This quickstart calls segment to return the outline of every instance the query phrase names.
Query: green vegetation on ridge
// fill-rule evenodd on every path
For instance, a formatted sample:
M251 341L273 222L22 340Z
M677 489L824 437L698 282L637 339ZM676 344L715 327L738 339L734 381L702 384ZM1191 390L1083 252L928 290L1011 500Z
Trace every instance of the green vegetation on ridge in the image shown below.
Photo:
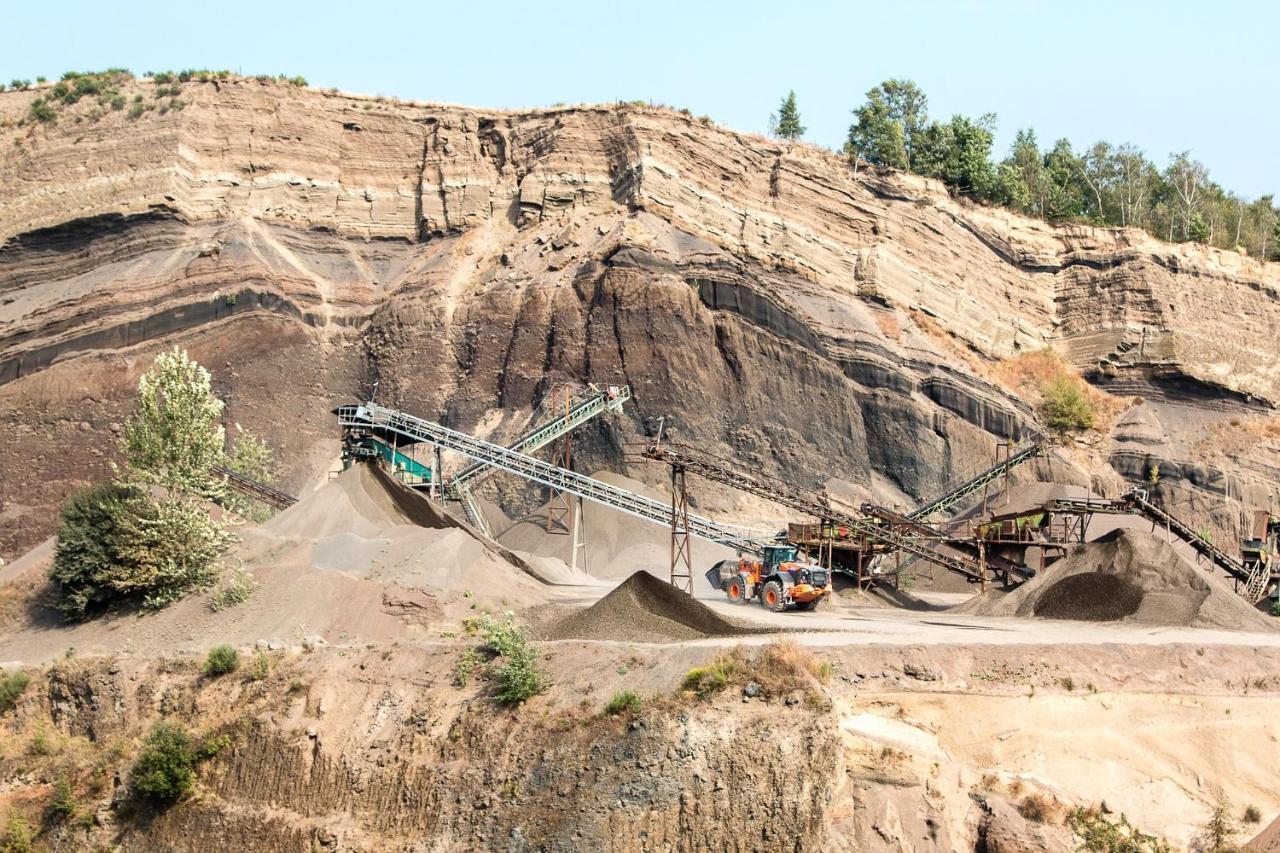
M1019 131L1006 158L996 163L991 156L997 117L992 112L975 119L956 114L945 122L929 119L926 94L911 80L886 80L866 93L866 101L855 110L845 149L856 165L861 161L905 170L942 180L957 193L997 204L1055 223L1071 222L1141 228L1167 241L1193 241L1222 248L1237 249L1262 259L1280 258L1280 215L1270 194L1249 202L1211 181L1207 168L1185 151L1173 154L1162 171L1137 146L1099 141L1079 152L1066 137L1043 149L1032 128Z

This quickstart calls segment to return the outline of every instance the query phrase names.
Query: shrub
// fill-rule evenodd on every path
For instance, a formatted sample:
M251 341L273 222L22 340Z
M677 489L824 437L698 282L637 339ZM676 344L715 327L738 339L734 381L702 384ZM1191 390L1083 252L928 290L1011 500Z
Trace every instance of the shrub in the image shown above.
M537 663L538 650L521 628L510 619L498 620L487 615L467 621L466 626L469 633L478 633L489 650L497 656L486 672L496 685L496 698L500 703L512 705L521 703L546 689L550 682Z
M466 649L459 657L455 664L454 681L455 687L462 688L467 686L472 676L485 662L483 657L474 649Z
M144 110L143 104L135 103L130 108L127 114L127 117L132 120L139 118L143 114Z
M43 76L37 76L36 79L37 84L42 84L47 82L47 78Z
M174 77L173 73L168 71L156 73L153 78L156 84L167 84L173 81Z
M0 676L0 714L6 713L14 707L18 699L25 690L29 683L29 678L24 672L15 672Z
M73 817L77 813L78 807L71 784L67 776L62 775L55 784L54 795L47 808L47 814L54 819L65 819Z
M74 494L63 507L51 575L58 608L70 619L84 619L94 610L118 602L136 600L148 607L161 607L193 591L211 586L215 577L214 564L228 542L227 535L198 502L190 498L156 499L135 485L121 483L103 483Z
M691 668L685 675L682 682L682 689L696 693L701 698L707 698L721 690L740 677L743 671L742 663L736 656L720 655L707 666Z
M216 612L241 604L249 599L257 587L257 583L253 576L242 567L238 567L232 572L225 574L211 596L210 605L211 609Z
M233 672L239 667L239 653L229 645L223 644L214 647L209 651L204 668L205 675L214 678Z
M1080 845L1077 849L1094 853L1171 853L1172 849L1167 843L1153 836L1142 833L1132 826L1123 814L1117 821L1112 821L1096 809L1077 809L1068 813L1067 823Z
M32 119L41 123L52 123L56 121L56 113L51 105L43 98L36 98L32 102L29 108L29 115Z
M1051 801L1045 796L1041 794L1028 794L1021 802L1019 806L1019 812L1026 820L1041 823L1048 823L1051 810Z
M1245 810L1243 814L1243 819L1245 823L1256 824L1260 822L1262 818L1261 810L1255 805L1250 804Z
M1224 798L1213 808L1207 821L1201 828L1197 840L1199 849L1208 853L1233 853L1239 849L1232 840L1239 832L1239 828L1231 814L1230 805Z
M610 716L615 716L627 712L634 715L639 712L642 706L642 700L638 695L629 690L623 690L613 694L609 701L605 706L604 713Z
M16 811L11 811L6 822L3 843L0 843L0 853L31 853L33 846L32 833L29 825L24 817Z
M1062 437L1068 436L1092 428L1094 421L1094 410L1079 383L1064 375L1059 375L1048 382L1042 390L1043 398L1040 408L1040 412L1050 430Z
M765 645L761 650L755 662L753 676L768 695L774 696L800 689L808 690L814 681L823 682L830 679L832 668L829 662L824 666L808 648L790 640L778 640Z
M217 754L227 743L225 738L195 738L182 727L168 722L160 722L155 725L144 740L142 750L130 773L129 783L131 791L157 804L166 805L175 802L189 794L194 787L196 766L201 762Z
M245 672L245 679L249 681L261 681L266 679L270 673L270 660L266 653L262 651L257 651L253 657Z
M1280 617L1280 599L1277 599L1277 601L1273 603L1271 607L1270 612L1272 616Z

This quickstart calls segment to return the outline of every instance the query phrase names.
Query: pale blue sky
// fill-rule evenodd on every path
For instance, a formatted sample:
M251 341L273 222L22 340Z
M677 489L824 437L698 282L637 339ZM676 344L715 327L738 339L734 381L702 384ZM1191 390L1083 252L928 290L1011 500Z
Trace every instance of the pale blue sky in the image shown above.
M57 76L66 70L123 66L138 72L189 67L229 68L243 73L302 73L314 86L490 107L518 107L645 98L691 109L737 129L762 131L785 90L795 88L810 141L837 148L842 142L854 108L869 87L890 76L912 78L927 91L932 115L998 113L997 153L1003 156L1016 129L1031 125L1044 143L1068 135L1078 149L1099 138L1136 143L1162 166L1172 150L1191 149L1223 186L1250 197L1280 190L1280 3L1240 0L1143 2L1083 0L893 0L872 4L801 2L521 2L272 2L79 2L37 3L0 0L0 78Z

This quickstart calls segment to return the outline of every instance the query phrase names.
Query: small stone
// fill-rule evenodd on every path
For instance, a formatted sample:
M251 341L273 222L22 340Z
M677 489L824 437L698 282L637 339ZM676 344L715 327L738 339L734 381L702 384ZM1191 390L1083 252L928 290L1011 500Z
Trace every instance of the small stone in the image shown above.
M743 690L744 697L750 698L754 698L760 695L762 691L761 685L754 681L749 681L744 685Z

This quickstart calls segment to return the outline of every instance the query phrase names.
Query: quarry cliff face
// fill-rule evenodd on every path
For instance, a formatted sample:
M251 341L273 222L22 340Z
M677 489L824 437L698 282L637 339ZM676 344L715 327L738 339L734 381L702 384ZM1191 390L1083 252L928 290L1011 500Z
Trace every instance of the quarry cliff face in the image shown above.
M627 106L506 112L395 102L232 80L183 86L184 110L90 117L88 103L65 108L55 125L17 124L36 93L0 94L0 417L13 442L0 485L0 553L10 557L49 533L52 509L67 490L104 472L135 378L156 350L178 341L213 370L233 420L268 437L286 463L287 485L300 485L334 454L329 407L378 386L380 401L499 439L511 435L568 382L627 382L636 400L626 419L591 426L579 444L581 469L622 466L622 447L666 416L678 435L805 486L837 480L881 499L908 502L989 460L997 442L1021 439L1034 425L1029 404L987 377L983 365L1053 345L1100 387L1145 400L1097 451L1110 465L1071 473L1103 487L1143 476L1155 461L1171 500L1225 507L1213 521L1227 531L1248 502L1268 493L1280 455L1209 461L1194 448L1205 419L1253 417L1280 400L1280 369L1272 329L1280 322L1280 271L1232 253L1161 243L1138 231L1053 226L951 198L932 180L853 167L834 153L729 131L669 110ZM150 98L149 82L130 87Z

